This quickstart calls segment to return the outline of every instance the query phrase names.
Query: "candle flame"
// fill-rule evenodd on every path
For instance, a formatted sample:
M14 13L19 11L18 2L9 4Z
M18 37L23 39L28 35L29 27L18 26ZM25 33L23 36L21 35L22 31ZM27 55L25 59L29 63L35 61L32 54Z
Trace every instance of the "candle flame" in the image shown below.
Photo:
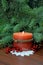
M24 31L21 33L24 34Z

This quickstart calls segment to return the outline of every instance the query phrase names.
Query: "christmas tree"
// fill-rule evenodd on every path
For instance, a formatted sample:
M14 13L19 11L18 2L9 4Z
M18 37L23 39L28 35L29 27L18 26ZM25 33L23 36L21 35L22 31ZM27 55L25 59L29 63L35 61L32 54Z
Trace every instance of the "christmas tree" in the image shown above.
M5 47L7 45L11 45L12 41L13 41L12 34L15 32L21 32L22 31L29 32L33 33L33 36L34 42L41 43L39 42L43 41L43 0L0 0L0 47L4 47L3 46Z

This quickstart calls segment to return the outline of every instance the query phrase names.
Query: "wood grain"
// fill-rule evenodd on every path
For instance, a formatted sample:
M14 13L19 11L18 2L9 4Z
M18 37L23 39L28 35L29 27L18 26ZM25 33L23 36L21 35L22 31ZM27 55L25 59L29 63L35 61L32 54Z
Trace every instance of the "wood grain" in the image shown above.
M0 65L43 65L43 48L41 49L33 55L32 55L28 57L24 56L26 57L22 57L18 56L18 57L14 55L9 54L5 54L4 50L0 50Z

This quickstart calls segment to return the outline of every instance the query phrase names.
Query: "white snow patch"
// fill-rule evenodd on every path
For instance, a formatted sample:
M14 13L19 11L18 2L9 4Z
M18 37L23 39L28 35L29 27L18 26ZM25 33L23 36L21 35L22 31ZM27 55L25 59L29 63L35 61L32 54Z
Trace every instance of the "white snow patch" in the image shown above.
M10 52L12 55L21 56L29 56L34 54L34 51L33 50L29 50L27 51L18 52L14 51L10 51Z

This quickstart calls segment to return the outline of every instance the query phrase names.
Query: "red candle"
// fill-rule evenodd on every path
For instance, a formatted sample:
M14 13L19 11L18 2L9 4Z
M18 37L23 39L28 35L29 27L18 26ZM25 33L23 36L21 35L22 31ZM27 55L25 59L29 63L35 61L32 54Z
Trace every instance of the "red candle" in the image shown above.
M33 36L32 33L24 32L16 32L18 33L14 33L13 36L14 42L13 46L17 49L24 51L25 50L30 50L32 45L32 42L29 40L31 40Z

